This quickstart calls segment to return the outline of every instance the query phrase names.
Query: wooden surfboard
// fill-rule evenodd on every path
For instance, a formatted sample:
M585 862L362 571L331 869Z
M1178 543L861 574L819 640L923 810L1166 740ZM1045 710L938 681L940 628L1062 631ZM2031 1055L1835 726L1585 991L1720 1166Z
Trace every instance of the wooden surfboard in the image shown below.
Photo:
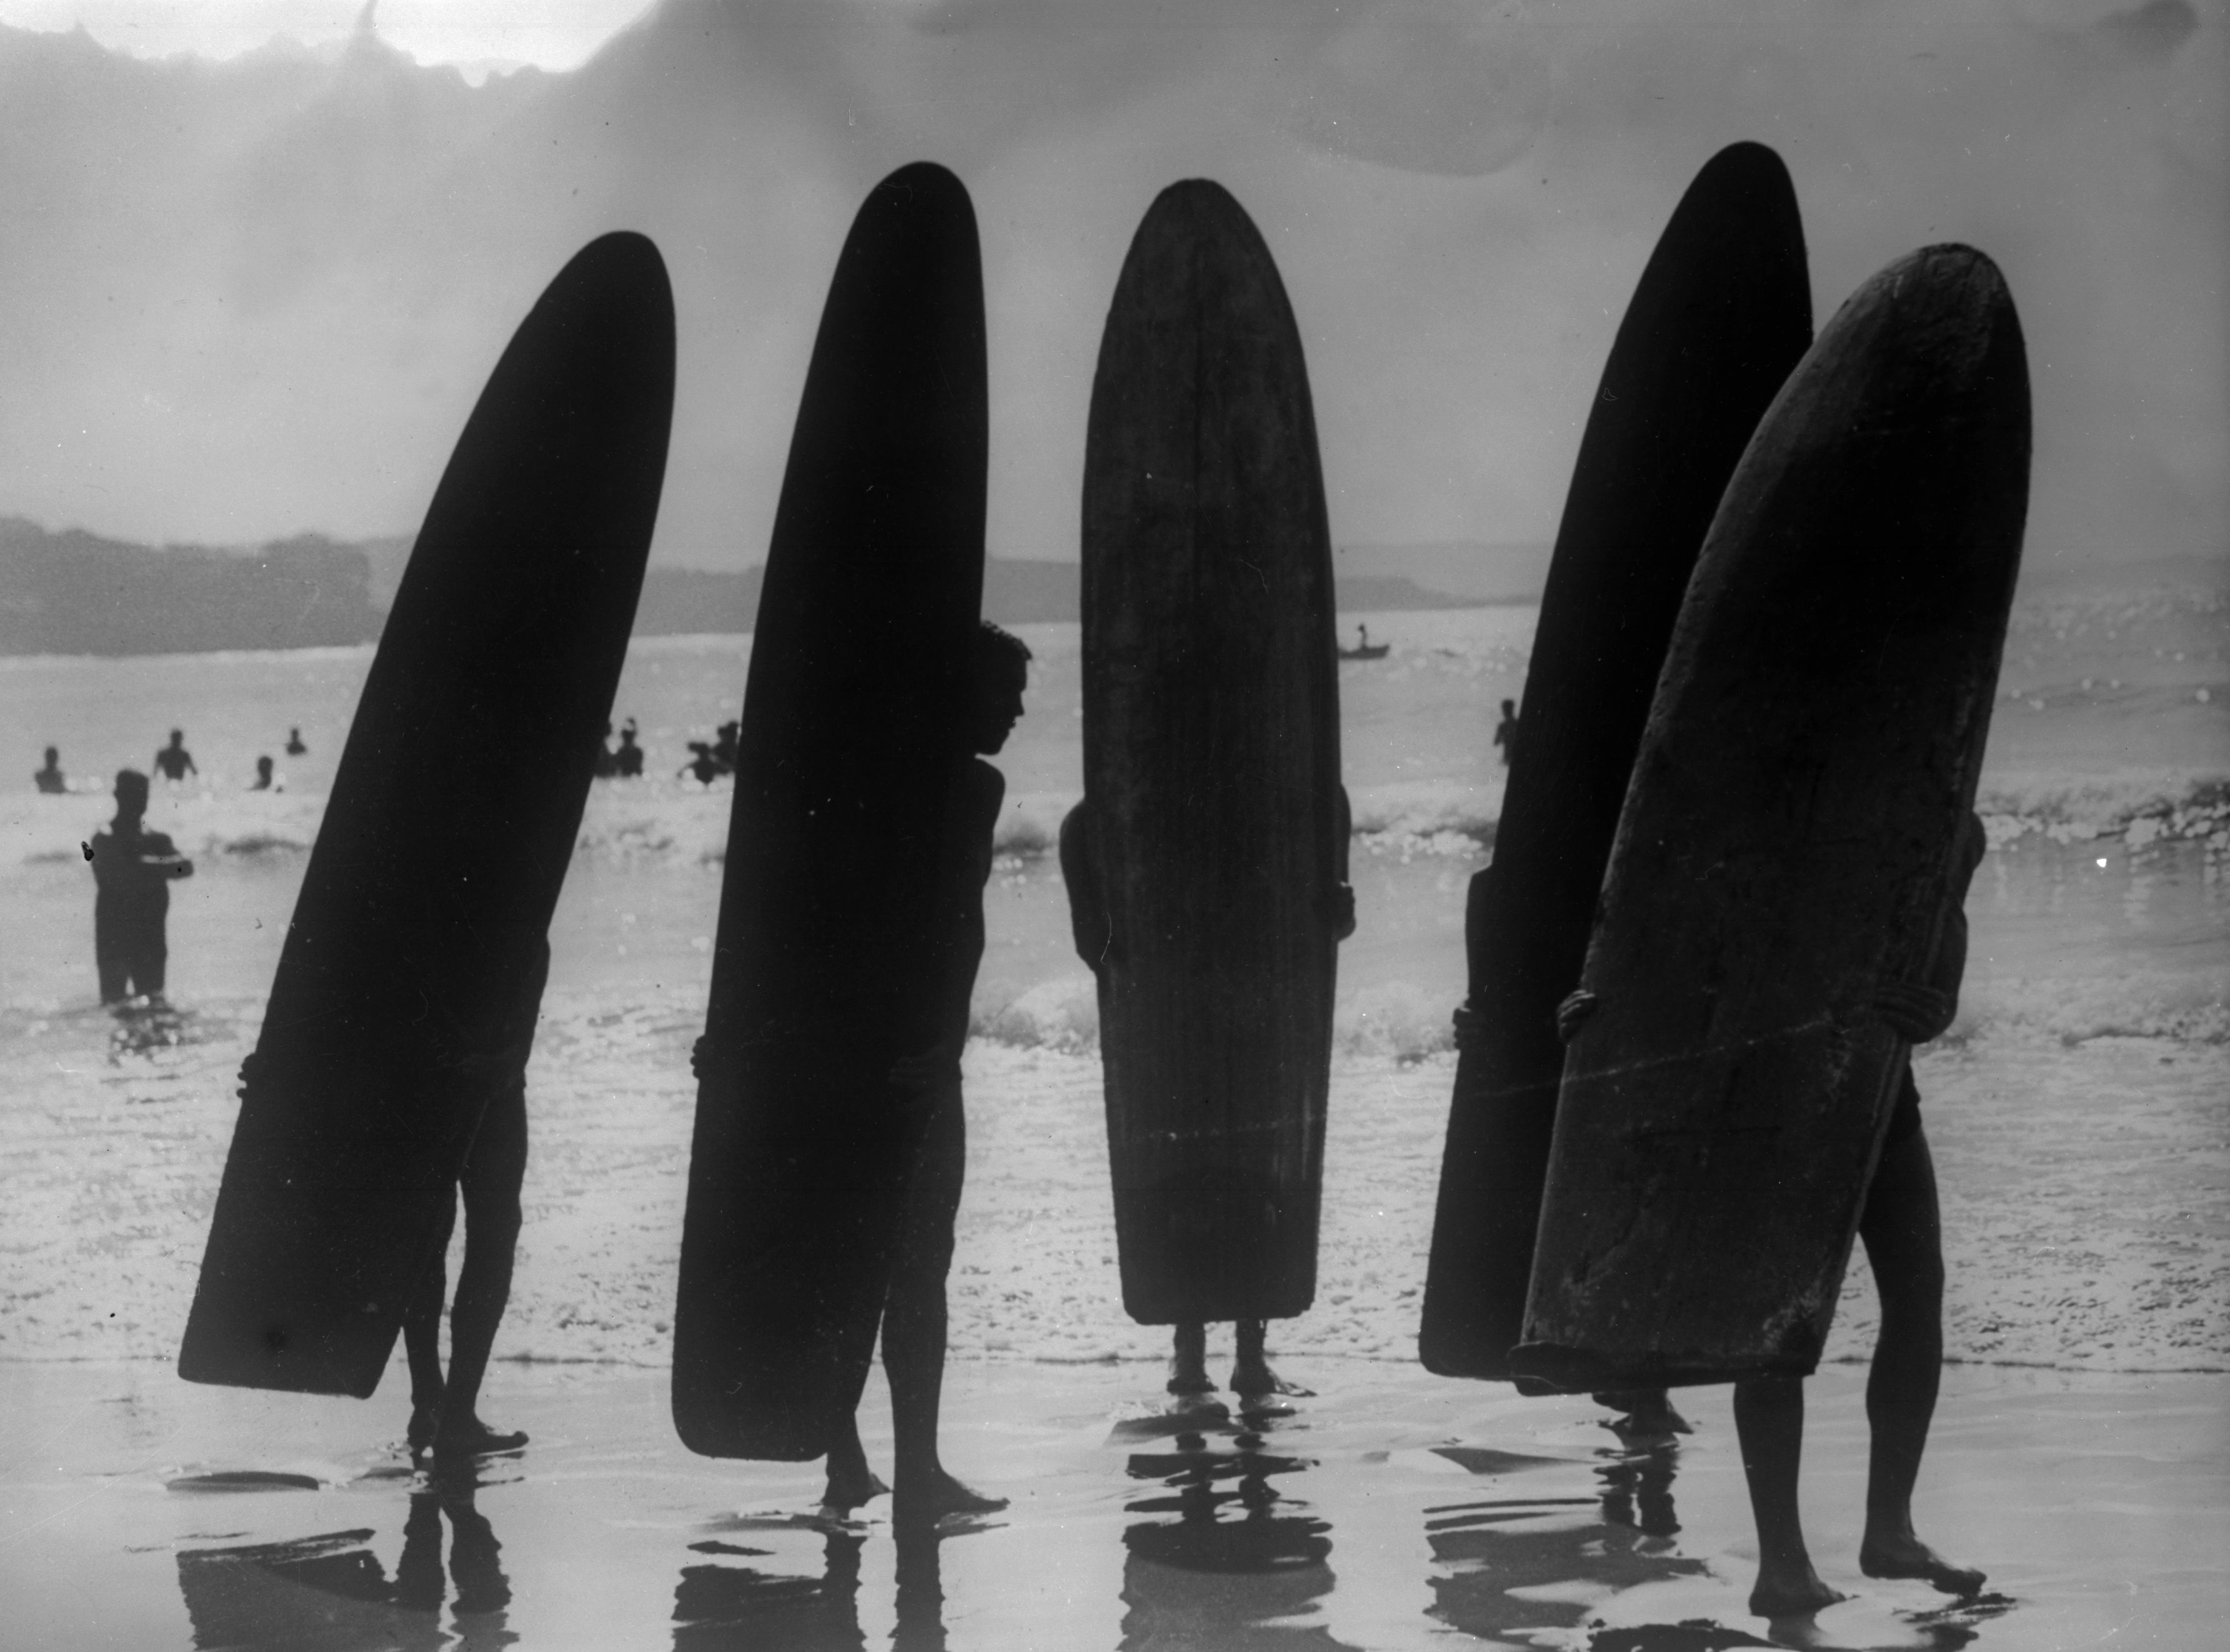
M1238 203L1216 184L1192 179L1163 190L1137 231L1109 308L1091 402L1082 506L1084 752L1092 848L1115 941L1098 976L1107 1117L1125 1307L1144 1324L1293 1316L1313 1297L1336 950L1332 900L1344 873L1331 543L1301 339L1269 250Z
M1609 354L1580 447L1541 606L1491 867L1473 877L1466 913L1469 1007L1479 1031L1459 1058L1425 1292L1420 1350L1424 1365L1442 1375L1511 1380L1510 1352L1520 1333L1564 1053L1555 1023L1556 1003L1577 984L1619 812L1673 622L1720 496L1760 418L1811 341L1809 287L1801 221L1787 171L1773 151L1746 142L1723 150L1702 169L1675 210L1640 279Z
M698 1097L675 1324L672 1404L680 1437L700 1455L802 1461L824 1454L847 1349L880 1309L905 1190L925 1114L886 1078L893 1061L929 1049L940 1036L922 984L937 978L947 935L931 911L942 823L954 803L953 739L981 599L988 448L985 326L976 223L965 188L944 168L917 163L884 179L862 206L837 262L811 358L772 532L748 677Z
M412 1289L432 1257L455 1180L494 1082L523 1067L538 1007L549 920L568 866L628 641L661 493L671 412L674 345L672 294L657 249L640 235L614 233L589 244L552 281L509 343L464 429L422 526L359 700L285 942L257 1048L243 1069L242 1102L179 1360L187 1380L369 1397L381 1377Z
M1718 509L1675 629L1619 827L1583 981L1601 1003L1568 1051L1518 1367L1567 1386L1634 1386L1810 1371L1819 1357L1906 1049L1870 1009L1880 983L1922 977L1933 953L1983 750L2026 514L2030 435L2027 376L2019 323L1999 271L1971 248L1938 245L1895 262L1861 287L1826 327L1758 429Z

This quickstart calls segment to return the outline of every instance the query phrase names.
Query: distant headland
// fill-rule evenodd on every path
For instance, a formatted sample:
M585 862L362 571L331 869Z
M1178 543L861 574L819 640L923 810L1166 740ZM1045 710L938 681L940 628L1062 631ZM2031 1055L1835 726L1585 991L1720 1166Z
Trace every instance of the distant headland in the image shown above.
M79 529L51 531L23 518L0 517L0 655L127 655L352 645L377 640L412 545L408 535L348 543L310 533L246 550L189 545L151 546L102 538ZM1339 610L1357 613L1458 608L1532 600L1540 589L1528 556L1494 562L1496 577L1482 584L1437 577L1468 560L1460 546L1343 549L1337 561ZM634 632L640 636L747 632L757 613L761 569L725 571L653 566L646 579ZM1072 622L1078 618L1078 566L1073 562L992 558L986 566L983 612L1009 624Z

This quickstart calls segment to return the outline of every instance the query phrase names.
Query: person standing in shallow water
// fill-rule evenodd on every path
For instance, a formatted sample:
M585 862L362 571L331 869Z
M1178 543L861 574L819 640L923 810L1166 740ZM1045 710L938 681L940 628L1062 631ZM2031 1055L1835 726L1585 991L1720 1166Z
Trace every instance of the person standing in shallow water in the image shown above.
M95 958L102 1003L114 1004L137 994L159 999L164 990L167 958L166 926L170 881L191 875L193 862L178 854L170 836L142 829L149 798L149 778L135 770L119 770L115 783L116 814L108 829L96 834L84 850L95 874Z
M965 1165L965 1129L960 1067L975 980L986 942L983 897L993 860L993 836L1004 795L1004 777L984 758L1001 751L1022 713L1030 651L1017 637L985 621L974 637L967 714L954 745L956 815L945 823L938 909L951 922L944 978L935 986L938 1044L894 1062L888 1077L893 1088L928 1118L907 1190L893 1265L880 1317L884 1365L891 1390L894 1436L893 1519L904 1529L930 1526L946 1514L989 1513L1007 1503L969 1488L943 1467L937 1441L947 1333L946 1287ZM854 1327L837 1438L831 1446L822 1515L840 1520L888 1488L870 1470L857 1430L856 1410L869 1374L876 1324Z
M1515 701L1506 699L1501 701L1501 717L1492 738L1492 744L1500 751L1502 765L1506 767L1512 763L1519 729L1519 722Z
M1070 810L1059 831L1059 860L1070 901L1073 944L1080 958L1098 974L1115 942L1092 842L1089 798ZM1266 1359L1266 1320L1243 1318L1234 1322L1234 1361L1228 1384L1245 1404L1260 1413L1279 1397L1309 1397L1312 1391L1279 1375ZM1183 1409L1207 1405L1216 1386L1206 1369L1206 1323L1188 1320L1175 1326L1168 1391ZM1331 893L1333 939L1344 941L1356 926L1354 894L1344 874ZM1350 806L1343 786L1337 792L1336 832L1344 859L1351 829Z
M197 774L198 771L190 754L183 745L183 731L175 728L170 732L169 744L158 751L153 758L153 765L168 782L182 784L189 774Z
M489 1082L493 1090L456 1182L428 1272L406 1309L403 1326L413 1405L406 1438L414 1459L430 1451L438 1464L517 1449L527 1443L527 1434L490 1428L476 1414L480 1391L512 1281L517 1239L522 1224L520 1197L527 1155L525 1069L533 1036L533 1015L523 1014L501 1046L460 1079ZM450 1314L450 1359L446 1376L440 1358L439 1339L446 1287L445 1257L460 1197L465 1211L465 1244ZM538 1007L551 957L545 940L523 1002Z
M67 793L68 788L66 777L59 766L58 748L51 746L45 748L43 766L34 773L34 782L38 791L42 794L54 795Z
M1902 1068L1884 1145L1864 1204L1859 1229L1876 1282L1881 1317L1865 1397L1871 1436L1866 1518L1858 1560L1866 1577L1920 1579L1947 1593L1968 1597L1981 1591L1986 1574L1945 1560L1914 1531L1911 1503L1939 1390L1944 1274L1937 1182L1908 1061ZM1811 1613L1847 1597L1818 1578L1801 1531L1797 1494L1805 1409L1801 1378L1760 1376L1734 1384L1735 1419L1759 1543L1760 1568L1749 1605L1765 1617ZM1923 980L1882 983L1872 1006L1882 1021L1911 1045L1939 1037L1953 1023L1969 947L1963 902L1987 842L1981 822L1970 815L1963 824L1938 946ZM1559 1025L1568 1040L1598 1003L1594 995L1576 991L1558 1007Z

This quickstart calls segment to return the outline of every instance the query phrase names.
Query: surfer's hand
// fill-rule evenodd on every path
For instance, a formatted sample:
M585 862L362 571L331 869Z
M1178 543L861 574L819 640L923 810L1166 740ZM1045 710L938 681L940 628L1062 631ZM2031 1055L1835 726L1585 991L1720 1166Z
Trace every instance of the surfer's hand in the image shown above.
M1475 1049L1484 1041L1485 1018L1480 1011L1467 1002L1455 1008L1453 1017L1454 1045L1460 1051Z
M1872 1006L1881 1021L1906 1042L1918 1044L1935 1039L1949 1028L1956 1014L1956 994L1926 984L1913 982L1883 983L1878 989Z
M961 1074L957 1053L940 1045L917 1055L898 1058L889 1069L888 1081L897 1089L925 1094L960 1085Z
M1336 940L1344 940L1352 935L1356 928L1356 898L1351 884L1342 881L1332 887L1327 897L1327 918L1334 931Z
M1556 1023L1560 1041L1569 1043L1576 1036L1584 1023L1599 1008L1600 1001L1596 995L1584 989L1578 989L1565 997L1556 1007Z

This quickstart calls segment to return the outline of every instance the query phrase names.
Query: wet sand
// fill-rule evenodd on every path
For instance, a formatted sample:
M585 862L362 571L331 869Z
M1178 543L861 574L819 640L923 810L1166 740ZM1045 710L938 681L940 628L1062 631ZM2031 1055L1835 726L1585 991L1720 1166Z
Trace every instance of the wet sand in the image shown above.
M693 1459L673 1439L661 1373L605 1366L499 1365L490 1378L490 1416L534 1435L525 1452L437 1487L403 1462L401 1371L368 1403L190 1387L154 1362L0 1363L0 1593L10 1604L0 1645L127 1648L858 1648L1392 1649L1497 1645L1623 1652L1756 1645L2014 1649L2212 1645L2230 1603L2220 1561L2230 1550L2230 1378L1951 1369L1917 1507L1924 1534L1991 1573L1988 1594L1966 1603L1856 1573L1865 1436L1859 1375L1834 1368L1811 1384L1805 1515L1822 1575L1854 1597L1810 1619L1766 1623L1744 1609L1755 1555L1724 1388L1682 1395L1698 1431L1677 1443L1622 1443L1584 1400L1523 1400L1501 1386L1439 1380L1407 1364L1325 1358L1288 1364L1320 1391L1290 1417L1176 1435L1151 1416L1159 1370L1142 1364L956 1363L948 1382L947 1454L956 1471L1015 1500L1008 1512L900 1547L879 1503L854 1527L813 1526L814 1468ZM871 1455L887 1464L889 1429L879 1378L864 1418Z

